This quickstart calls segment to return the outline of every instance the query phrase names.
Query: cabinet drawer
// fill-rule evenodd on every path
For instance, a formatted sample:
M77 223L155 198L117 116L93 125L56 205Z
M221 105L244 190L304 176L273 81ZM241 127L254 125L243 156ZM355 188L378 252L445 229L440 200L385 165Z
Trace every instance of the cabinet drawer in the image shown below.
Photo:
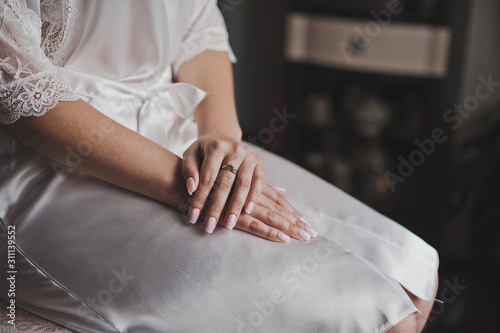
M354 20L293 13L288 16L287 23L287 37L285 45L285 55L288 60L362 71L416 76L441 77L446 76L449 44L451 35L449 28L414 24L390 23L384 27L375 20Z

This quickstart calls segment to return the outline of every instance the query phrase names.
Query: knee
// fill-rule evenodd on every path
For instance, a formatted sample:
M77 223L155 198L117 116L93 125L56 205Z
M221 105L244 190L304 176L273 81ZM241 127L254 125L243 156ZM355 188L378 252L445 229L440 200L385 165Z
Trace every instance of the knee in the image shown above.
M417 321L415 313L410 315L396 325L390 329L385 333L413 333L417 332Z
M436 295L438 287L438 274L436 277L436 284L435 288L434 293L430 301L425 301L417 297L410 292L404 288L405 291L408 295L416 307L419 309L420 313L415 314L416 326L416 332L419 333L423 330L426 324L432 309Z

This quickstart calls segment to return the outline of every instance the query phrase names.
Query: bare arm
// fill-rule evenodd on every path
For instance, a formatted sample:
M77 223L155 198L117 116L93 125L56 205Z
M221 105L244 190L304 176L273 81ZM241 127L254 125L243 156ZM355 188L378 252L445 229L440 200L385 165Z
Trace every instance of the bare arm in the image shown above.
M198 125L198 133L200 137L212 135L237 142L241 142L242 133L238 122L234 97L232 67L227 52L211 51L206 51L181 66L177 77L178 81L192 84L209 93L205 99L201 102L195 111L194 118Z
M72 102L61 102L52 110L40 117L29 117L23 118L10 125L0 124L2 128L19 140L40 153L63 164L68 164L68 149L77 151L83 142L92 142L90 135L93 133L99 140L94 139L92 146L78 164L71 167L105 181L147 196L177 208L188 199L181 173L181 166L182 160L172 153L153 142L117 123L104 115L82 100Z

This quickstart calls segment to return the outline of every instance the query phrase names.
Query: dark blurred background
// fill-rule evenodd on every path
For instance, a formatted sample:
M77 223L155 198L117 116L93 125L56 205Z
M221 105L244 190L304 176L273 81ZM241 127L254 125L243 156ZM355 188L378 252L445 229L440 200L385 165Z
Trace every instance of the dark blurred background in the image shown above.
M500 258L500 71L500 0L421 0L417 1L361 0L340 1L324 0L218 0L227 24L231 43L239 62L234 66L237 107L245 139L287 158L327 180L418 234L440 252L440 289L437 296L444 304L435 304L425 332L499 332Z

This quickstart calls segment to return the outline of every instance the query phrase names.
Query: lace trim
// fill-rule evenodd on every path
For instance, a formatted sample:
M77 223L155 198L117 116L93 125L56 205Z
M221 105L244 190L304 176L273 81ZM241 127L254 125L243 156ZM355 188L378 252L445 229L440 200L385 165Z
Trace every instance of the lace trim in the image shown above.
M22 48L33 52L34 55L38 55L37 52L41 55L43 54L38 46L41 42L40 34L41 28L41 23L39 17L31 10L26 7L23 1L11 1L7 2L0 2L0 10L1 8L0 17L0 31L5 21L9 21L11 24L15 24L15 32L22 31L24 36L28 36L31 38L17 38L11 35L12 42ZM0 55L6 51L0 48ZM4 58L0 57L0 61Z
M42 41L41 46L48 59L54 64L60 66L64 64L65 58L70 52L74 40L73 36L75 32L76 28L77 17L80 11L79 6L81 0L42 0L40 4L41 8L41 17L42 21L41 30Z
M0 122L8 124L15 122L22 116L41 116L51 109L60 101L73 101L79 98L64 80L53 73L53 65L40 47L41 43L41 20L32 10L28 9L23 1L10 1L8 2L0 2L0 82L1 86L0 93Z
M30 116L41 116L57 105L58 101L74 101L79 98L73 91L68 84L51 72L42 72L12 83L9 87L5 87L0 93L0 123L11 124L18 120L21 116L25 117Z
M206 50L223 51L227 51L233 63L236 59L229 45L227 38L227 33L225 29L216 27L218 28L209 28L199 32L193 33L189 37L189 39L182 44L181 51L173 65L173 70L176 75L182 64L187 62L199 54Z

